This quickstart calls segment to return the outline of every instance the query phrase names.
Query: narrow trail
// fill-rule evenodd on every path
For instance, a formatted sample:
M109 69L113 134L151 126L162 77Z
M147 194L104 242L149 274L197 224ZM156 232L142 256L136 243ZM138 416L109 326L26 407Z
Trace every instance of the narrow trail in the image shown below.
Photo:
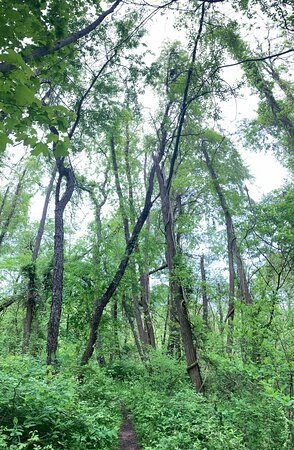
M124 408L122 409L123 415L123 420L119 433L119 446L120 450L140 450L140 449L135 432L134 427L130 419L129 419L127 410Z

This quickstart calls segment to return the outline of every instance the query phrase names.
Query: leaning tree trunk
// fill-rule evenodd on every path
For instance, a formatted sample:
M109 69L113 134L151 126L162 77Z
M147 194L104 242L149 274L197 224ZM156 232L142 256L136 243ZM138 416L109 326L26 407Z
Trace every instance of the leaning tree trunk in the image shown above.
M27 291L27 295L26 314L24 324L23 339L23 343L22 352L27 353L29 346L30 337L33 318L36 301L36 289L35 268L35 264L38 257L40 246L44 231L48 208L51 194L53 187L54 182L56 175L57 169L56 164L52 173L46 194L42 214L36 239L32 255L32 270L29 275L29 279Z
M118 302L116 297L114 300L114 301L112 309L113 328L114 338L114 353L118 355L119 359L121 355L120 350L119 336L118 329Z
M146 196L144 207L137 221L132 234L126 246L125 252L123 257L112 280L100 300L95 303L95 308L90 327L90 334L86 348L82 357L81 364L83 365L87 364L94 351L95 341L96 343L98 329L103 312L119 285L127 267L131 256L133 252L140 232L152 206L152 202L151 198L153 191L153 183L155 170L153 166L149 178L149 187Z
M149 246L150 224L150 216L147 217L146 224L146 237L143 251L145 255L145 261L143 262L141 257L139 265L140 271L141 300L143 308L144 316L144 321L145 329L147 337L147 343L154 348L156 348L155 332L154 331L150 309L150 284L149 261ZM129 191L130 209L134 211L132 184L131 175L128 160L128 151L127 153L128 146L125 147L126 170L128 177L128 182L131 187ZM145 154L144 169L144 182L145 188L147 191L147 154Z
M278 124L280 122L287 134L288 134L291 151L293 151L294 145L294 124L290 118L290 117L283 113L283 111L280 106L276 99L272 93L267 87L265 85L262 91L264 94L268 105L272 111L273 114Z
M118 197L119 203L119 207L123 222L123 225L126 245L130 238L130 226L129 221L126 210L119 176L117 159L115 147L114 137L111 135L110 142L112 163L114 172L116 191ZM147 337L144 328L137 294L136 293L136 286L132 282L132 300L135 317L139 335L142 346L142 350L144 351L145 346L147 343ZM128 176L129 188L129 199L131 215L133 218L135 214L134 209L133 195L129 165L127 146L125 149L126 157L126 168ZM129 138L127 134L127 142ZM135 267L133 267L134 273L135 271Z
M55 225L54 250L52 284L52 299L50 315L48 324L47 345L47 365L56 364L56 355L58 342L59 328L61 315L62 305L63 279L64 259L64 233L63 214L66 206L70 200L74 190L75 183L73 169L64 167L64 158L57 158L56 161L59 174L56 188L55 199ZM66 187L62 197L60 192L61 188L61 183L64 176L66 179Z
M98 329L103 312L119 285L127 267L131 256L135 248L138 237L153 205L152 196L154 187L155 165L153 163L148 179L148 185L145 197L144 207L139 216L133 229L132 235L127 243L124 255L113 278L100 300L95 303L95 308L90 327L90 335L81 361L81 365L87 364L93 353L95 342L96 342ZM166 107L161 127L162 136L158 151L158 159L160 162L163 157L166 145L167 137L167 133L165 129L165 123L168 118L171 105L170 101Z
M269 74L277 84L279 87L284 93L288 101L294 105L294 99L293 92L291 88L291 84L282 79L281 78L279 74L278 70L275 69L273 63L270 61L263 61L263 64L262 62L264 68Z
M228 47L230 51L237 60L246 60L242 65L246 76L249 82L254 88L258 90L262 97L264 97L267 104L272 113L277 126L281 126L284 130L288 138L290 152L292 153L294 146L294 124L290 114L287 114L287 111L284 111L276 97L275 97L271 83L266 80L264 75L260 69L262 66L265 67L265 62L249 61L247 60L250 53L244 42L239 36L235 34L233 39L230 38ZM277 81L281 88L285 91L284 86L282 87L277 78L277 75L272 72L271 75L275 81Z
M1 216L5 206L7 197L9 192L10 187L8 186L5 191L4 195L1 202L0 209L0 222L1 220Z
M144 326L142 338L145 345L150 345L155 348L155 338L149 306L149 273L148 269L142 272L142 265L139 261L139 269L141 274L140 278L141 294L141 300L143 308L144 320ZM130 221L132 225L134 225L135 217L135 206L134 201L133 184L130 166L129 156L130 144L130 137L129 126L127 122L126 126L125 135L126 140L124 148L124 152L125 168L128 184L128 198L130 214ZM144 179L145 189L147 189L146 157L145 159L144 168ZM135 250L137 255L140 256L139 246L137 245ZM149 215L146 220L146 227L148 233ZM140 262L142 258L138 258ZM139 307L139 301L138 304ZM141 318L141 312L140 315Z
M229 302L228 311L226 319L228 323L227 348L227 352L230 356L232 352L233 336L234 307L235 285L234 262L236 262L237 270L239 276L241 296L243 300L246 304L252 304L252 299L245 273L242 258L237 243L232 217L224 195L218 180L218 178L213 166L204 142L203 142L201 147L206 163L209 172L212 179L215 190L219 198L220 204L225 217L227 236L228 249L229 267Z

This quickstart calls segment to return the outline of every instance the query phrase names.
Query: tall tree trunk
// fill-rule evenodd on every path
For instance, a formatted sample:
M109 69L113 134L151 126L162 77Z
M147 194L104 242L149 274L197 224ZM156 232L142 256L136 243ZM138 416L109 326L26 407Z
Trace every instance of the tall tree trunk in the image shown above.
M193 335L191 325L188 316L185 294L183 288L178 279L176 271L175 259L177 252L174 231L174 224L173 215L168 188L162 171L157 161L156 162L156 172L160 191L162 215L165 229L166 250L167 262L169 270L171 291L171 301L175 303L177 314L179 320L181 333L186 359L188 372L192 383L198 392L203 392L204 389L197 355L193 340Z
M27 289L27 293L26 314L24 322L23 339L23 343L22 352L27 353L29 346L30 337L33 318L36 300L36 289L35 268L35 264L38 257L40 246L44 231L48 208L51 194L57 170L57 166L55 164L47 190L45 199L43 207L42 215L39 226L32 255L32 270L30 275Z
M137 332L134 326L133 320L127 304L126 301L125 297L123 297L122 301L122 305L126 315L127 319L129 323L130 328L133 335L134 341L138 351L138 353L142 362L144 363L145 361L144 353L142 349L141 343L138 336Z
M134 288L133 286L132 291L133 291L132 296L133 307L135 315L136 322L139 335L142 346L144 352L145 348L148 343L147 333L145 331L142 319L140 307L137 294L134 293Z
M44 231L47 214L50 198L52 191L56 175L57 170L57 166L55 165L49 182L43 207L42 216L40 222L38 231L32 256L32 261L34 262L37 260Z
M153 326L151 313L150 310L150 284L149 261L149 245L150 223L150 215L147 216L146 223L146 235L143 252L144 254L144 262L141 257L139 260L140 279L141 293L141 300L143 308L144 316L145 331L147 338L147 344L155 348L156 348L155 334ZM126 170L128 179L128 183L132 186L132 182L129 163L128 158L128 147L126 144L125 149ZM144 167L144 180L145 190L147 190L147 154L145 154ZM133 189L131 188L129 192L130 208L134 214ZM127 131L127 137L128 135L128 129Z
M227 224L227 246L228 250L229 270L229 282L228 311L226 319L227 319L228 323L227 343L226 348L227 354L230 356L232 353L233 338L234 324L234 307L235 285L235 278L234 265L232 245L231 234L228 230L229 229Z
M265 69L277 84L279 87L284 93L289 102L293 103L294 105L294 98L290 83L285 82L280 76L279 72L275 69L273 63L270 61L264 61L263 64L264 69Z
M291 151L293 151L294 147L294 125L292 121L289 116L286 115L282 110L279 104L274 96L267 86L266 85L261 89L264 94L269 107L271 109L275 119L277 123L281 123L284 129L288 135Z
M56 364L56 355L58 343L59 329L61 315L62 305L63 279L64 259L64 232L63 215L65 208L72 196L75 183L73 169L64 167L64 158L56 158L56 162L59 174L56 188L55 199L55 225L54 248L52 287L52 299L50 315L48 324L47 345L47 365ZM61 188L61 183L64 176L66 179L66 187L62 197L60 192Z
M171 281L169 284L169 290L170 292L168 309L169 329L168 341L167 350L168 354L173 356L179 359L181 358L181 338L178 315L175 302L173 299Z
M123 257L112 280L105 291L100 300L96 301L95 306L95 310L91 321L90 330L90 334L86 348L82 357L81 364L85 366L93 353L94 346L97 338L97 333L100 321L104 310L119 285L127 267L131 254L132 256L137 239L152 206L152 202L151 198L153 190L153 182L155 169L152 167L149 179L150 180L149 187L146 197L144 207L137 221L132 234L126 246L125 252Z
M6 219L3 220L3 226L1 226L0 241L0 248L5 238L9 228L11 221L15 214L20 197L21 192L22 188L23 179L24 179L27 169L25 169L22 173L22 174L19 180L12 198L12 203L9 211L7 215Z
M155 337L149 305L150 305L150 294L149 277L149 273L144 273L140 276L141 294L141 298L143 307L144 315L145 328L147 336L147 343L153 347L154 348L156 348Z
M167 329L169 318L170 302L170 298L168 294L167 304L166 313L164 324L164 327L162 341L162 346L164 346L166 342L167 330Z
M238 247L232 218L224 195L221 188L218 178L211 161L209 156L204 142L203 141L201 147L206 163L207 167L213 182L214 187L219 199L221 207L223 211L225 218L226 224L227 234L229 245L229 262L231 253L233 254L233 257L236 263L240 284L241 295L245 303L250 304L252 303L252 299L250 294L249 287L246 277L243 264L242 258ZM232 269L232 262L231 260L230 273Z
M102 209L106 202L107 198L106 186L108 181L108 166L107 166L104 180L102 184L100 185L92 183L84 183L78 182L78 187L89 194L89 196L94 206L95 228L96 239L96 243L94 251L94 258L96 266L98 267L100 263L100 249L102 238L102 224L101 215ZM102 199L99 201L95 193L96 186L99 189Z
M113 326L114 336L114 344L115 352L120 358L120 346L119 342L118 323L118 301L116 297L114 300L112 311Z
M200 259L201 279L202 280L201 287L202 294L203 308L203 321L206 328L207 329L209 328L208 317L208 307L207 288L206 276L204 260L204 255L201 255Z
M224 341L223 337L224 331L224 321L222 303L222 294L220 284L219 286L219 282L217 285L217 305L219 316L219 330L221 341L221 346L222 354L224 351Z

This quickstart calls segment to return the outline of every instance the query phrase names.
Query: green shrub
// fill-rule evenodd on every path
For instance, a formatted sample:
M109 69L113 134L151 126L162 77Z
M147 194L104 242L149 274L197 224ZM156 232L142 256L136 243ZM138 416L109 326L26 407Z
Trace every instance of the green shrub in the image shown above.
M185 370L185 365L157 351L150 354L150 363L151 373L147 373L140 378L136 377L132 380L130 379L121 384L121 395L133 420L143 449L148 450L193 450L208 449L212 450L237 449L245 448L242 434L238 434L235 428L227 424L223 424L213 406L202 395L197 395L191 386Z
M273 387L274 383L274 379L267 377L267 372L262 366L258 367L253 364L245 364L238 358L231 359L214 356L212 363L208 381L210 398L214 397L218 411L224 422L232 424L244 437L244 442L246 442L246 447L251 450L279 450L292 447L289 441L290 432L288 418L288 413L291 406L291 402L289 397Z
M115 401L115 393L112 382L107 379L99 370L91 370L91 373L85 373L83 385L79 383L74 369L54 375L46 372L46 368L32 358L9 358L2 360L0 368L0 405L1 427L0 441L3 448L51 449L117 449L117 436L120 420L119 408Z
M217 415L211 406L204 397L195 393L192 388L183 389L175 395L171 397L166 395L165 390L163 394L137 382L128 388L125 392L124 399L133 419L144 450L193 450L208 449L212 450L237 449L241 449L246 447L242 444L242 436L237 434L236 430L230 426L221 424Z
M145 366L137 360L133 358L129 358L125 359L118 359L107 365L105 370L107 375L111 376L114 380L124 381L137 379L141 379L142 377L146 376L147 372Z

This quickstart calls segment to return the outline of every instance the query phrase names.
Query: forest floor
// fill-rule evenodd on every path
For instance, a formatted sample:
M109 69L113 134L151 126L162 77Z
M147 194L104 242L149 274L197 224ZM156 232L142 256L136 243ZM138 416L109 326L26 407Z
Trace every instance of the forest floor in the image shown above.
M119 440L120 450L140 450L140 449L137 438L134 428L133 424L130 419L129 419L127 410L123 407L123 420L119 433Z

